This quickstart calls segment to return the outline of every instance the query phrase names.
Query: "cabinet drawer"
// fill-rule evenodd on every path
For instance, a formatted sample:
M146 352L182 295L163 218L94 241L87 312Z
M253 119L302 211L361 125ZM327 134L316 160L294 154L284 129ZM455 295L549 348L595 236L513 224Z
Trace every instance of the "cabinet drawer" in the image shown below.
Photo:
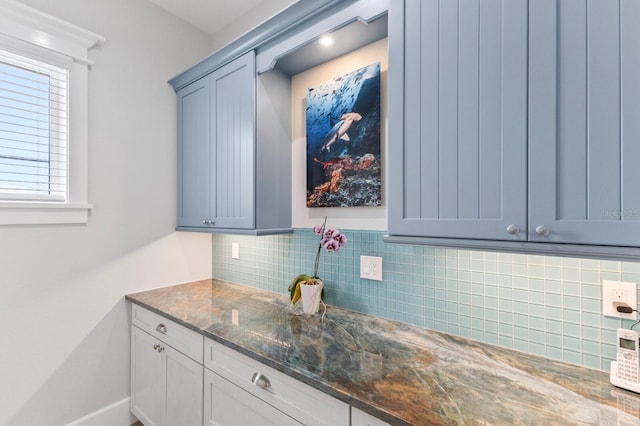
M133 324L143 330L188 356L200 364L203 364L203 336L166 318L137 305L133 303L132 308L132 320Z
M302 424L253 395L210 370L205 369L204 380L205 416L205 425L218 426L233 426L237 425L250 426L302 426Z
M205 337L205 367L213 371L248 392L300 422L306 425L349 425L349 405L294 379L280 372ZM270 387L261 387L253 383L252 379L256 374L260 374L270 383Z

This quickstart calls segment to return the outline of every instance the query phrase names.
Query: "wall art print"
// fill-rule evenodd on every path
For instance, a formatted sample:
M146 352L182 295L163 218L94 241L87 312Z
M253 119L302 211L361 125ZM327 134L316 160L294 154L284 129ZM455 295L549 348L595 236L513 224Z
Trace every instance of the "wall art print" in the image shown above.
M381 206L381 138L380 63L376 63L349 73L308 89L306 101L307 168L307 207L332 207Z

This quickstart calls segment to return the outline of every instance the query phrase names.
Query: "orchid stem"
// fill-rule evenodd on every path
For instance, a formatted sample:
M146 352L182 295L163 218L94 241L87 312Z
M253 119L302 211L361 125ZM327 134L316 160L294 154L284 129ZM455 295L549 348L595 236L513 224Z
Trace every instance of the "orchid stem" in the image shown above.
M318 278L317 274L319 263L319 259L322 246L321 242L320 242L318 246L318 248L315 260L314 268L314 272L312 278L316 279ZM324 231L326 226L327 219L326 215L321 229L320 240L321 241L324 235Z

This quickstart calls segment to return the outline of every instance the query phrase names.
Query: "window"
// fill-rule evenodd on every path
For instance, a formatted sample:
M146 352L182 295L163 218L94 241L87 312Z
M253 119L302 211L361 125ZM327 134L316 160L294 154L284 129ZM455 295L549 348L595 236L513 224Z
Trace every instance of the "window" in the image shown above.
M67 202L67 120L68 116L67 99L68 70L7 52L0 51L0 200L22 200L60 202Z
M91 207L88 198L88 72L92 63L88 57L89 50L105 41L103 37L68 23L13 0L1 0L0 5L0 225L87 223Z

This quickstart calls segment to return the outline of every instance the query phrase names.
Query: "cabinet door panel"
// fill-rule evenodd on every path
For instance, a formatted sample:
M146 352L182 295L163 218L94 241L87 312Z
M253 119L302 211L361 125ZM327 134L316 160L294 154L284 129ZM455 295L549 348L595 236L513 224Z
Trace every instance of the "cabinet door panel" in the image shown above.
M205 369L205 425L232 426L238 425L249 426L295 426L301 424L263 401L209 370Z
M463 0L451 2L408 0L391 1L390 20L390 65L402 73L403 84L393 88L393 79L390 84L389 133L397 138L390 141L389 156L389 230L391 235L524 240L526 233L508 234L505 229L512 224L526 230L526 176L527 2L523 0Z
M634 1L570 1L545 0L530 3L530 72L529 179L530 185L529 240L579 244L638 246L637 236L640 231L640 197L637 167L640 157L638 139L639 85L637 81L640 59L638 40L640 36L640 7ZM540 224L550 229L547 236L538 235L535 230Z
M131 346L131 412L147 426L159 426L164 425L164 404L165 384L163 374L163 357L154 347L159 341L136 327L132 327Z
M485 73L480 72L480 54L476 41L480 30L479 13L479 3L474 0L464 0L459 2L460 29L459 40L459 63L460 67L459 90L459 99L460 107L457 113L458 120L466 125L460 126L459 133L456 131L459 141L459 145L454 142L449 145L455 150L454 154L459 156L459 168L467 172L459 174L458 186L460 190L459 205L459 218L472 219L478 215L480 207L476 178L481 171L479 166L481 154L478 149L480 137L479 115L480 107L480 100L478 96L479 81L478 76ZM454 84L458 77L454 75ZM483 206L489 204L483 202ZM458 147L460 152L456 152Z
M624 202L624 208L631 213L625 217L640 219L640 167L638 167L640 156L640 98L640 33L640 1L626 0L621 3L621 37L623 41L621 45L621 55L623 59L621 66L621 89L624 94L621 101L622 111L621 110L622 122L621 136L623 143L624 154L622 158L622 180L627 184L622 187L622 198Z
M210 155L211 140L209 122L209 94L208 79L204 78L192 84L177 92L178 106L178 214L177 220L178 226L203 226L203 221L210 218L210 204L211 184L209 159Z
M255 137L254 133L255 105L255 55L253 51L213 72L210 77L210 85L212 105L211 110L211 129L215 142L215 149L211 152L214 178L214 195L211 206L212 216L216 227L229 228L255 228L255 188L254 167Z
M166 357L165 371L166 375L166 425L202 426L203 404L202 396L203 376L203 367L186 356L166 345L163 345L165 348L164 352Z

